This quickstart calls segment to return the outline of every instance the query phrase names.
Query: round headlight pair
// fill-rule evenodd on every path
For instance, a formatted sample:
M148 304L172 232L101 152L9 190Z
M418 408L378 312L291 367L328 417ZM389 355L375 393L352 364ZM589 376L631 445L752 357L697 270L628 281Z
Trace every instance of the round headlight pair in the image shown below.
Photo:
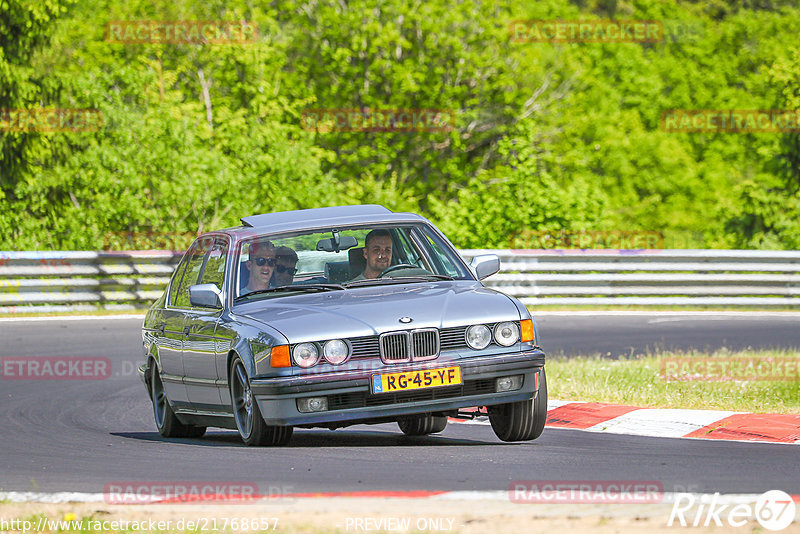
M308 368L314 366L319 362L321 357L318 345L315 343L306 342L297 344L294 348L292 354L295 363L302 368ZM349 357L349 347L343 340L335 339L324 342L322 349L322 357L331 364L338 365L344 363Z
M472 349L481 350L487 347L492 340L492 331L485 325L473 325L466 330L466 342ZM515 322L503 322L497 324L494 329L494 338L495 342L502 346L507 347L512 345L519 340L519 329Z

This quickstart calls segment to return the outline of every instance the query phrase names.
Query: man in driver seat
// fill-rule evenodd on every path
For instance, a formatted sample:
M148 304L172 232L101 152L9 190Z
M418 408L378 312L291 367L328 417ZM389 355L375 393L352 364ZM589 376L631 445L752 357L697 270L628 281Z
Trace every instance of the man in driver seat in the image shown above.
M353 281L378 278L381 273L390 266L392 257L392 239L389 231L384 229L376 229L369 232L365 238L365 246L363 250L363 254L366 261L366 265L363 273L354 278Z

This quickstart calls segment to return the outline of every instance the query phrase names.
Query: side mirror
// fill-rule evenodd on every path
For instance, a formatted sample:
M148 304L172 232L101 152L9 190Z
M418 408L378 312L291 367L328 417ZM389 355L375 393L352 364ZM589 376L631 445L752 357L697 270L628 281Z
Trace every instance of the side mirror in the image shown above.
M482 280L496 273L500 270L500 258L495 254L486 254L473 257L470 263L470 267L476 275L479 280Z
M222 308L222 293L215 283L193 285L189 287L189 297L190 303L193 307Z

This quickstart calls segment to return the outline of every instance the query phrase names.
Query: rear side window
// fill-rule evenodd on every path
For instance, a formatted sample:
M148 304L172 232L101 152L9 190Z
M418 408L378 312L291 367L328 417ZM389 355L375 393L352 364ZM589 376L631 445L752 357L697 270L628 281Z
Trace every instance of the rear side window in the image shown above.
M214 243L214 237L204 237L195 242L188 256L188 260L179 285L177 288L173 287L173 293L170 297L170 304L177 307L187 308L191 307L189 299L188 287L197 284L204 262L205 256Z

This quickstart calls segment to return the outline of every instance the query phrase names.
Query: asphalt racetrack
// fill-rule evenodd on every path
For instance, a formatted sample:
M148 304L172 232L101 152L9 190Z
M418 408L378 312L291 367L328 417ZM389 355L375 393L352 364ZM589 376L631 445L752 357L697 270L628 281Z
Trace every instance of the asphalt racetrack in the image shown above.
M101 493L108 484L124 481L244 481L257 483L262 492L324 492L400 490L506 490L514 480L659 481L666 491L760 493L774 488L800 495L800 465L797 445L747 443L627 436L548 428L536 442L509 444L499 442L488 425L451 424L439 435L420 438L404 437L394 424L358 426L337 430L298 430L287 448L250 448L243 446L235 432L212 429L201 439L164 440L155 429L150 402L134 368L141 360L140 319L85 319L0 322L0 356L102 356L112 360L112 376L105 380L71 381L0 379L0 491L69 492ZM552 313L538 317L546 351L569 356L599 352L613 357L650 348L793 347L800 346L800 315L706 316L656 315L563 315Z

